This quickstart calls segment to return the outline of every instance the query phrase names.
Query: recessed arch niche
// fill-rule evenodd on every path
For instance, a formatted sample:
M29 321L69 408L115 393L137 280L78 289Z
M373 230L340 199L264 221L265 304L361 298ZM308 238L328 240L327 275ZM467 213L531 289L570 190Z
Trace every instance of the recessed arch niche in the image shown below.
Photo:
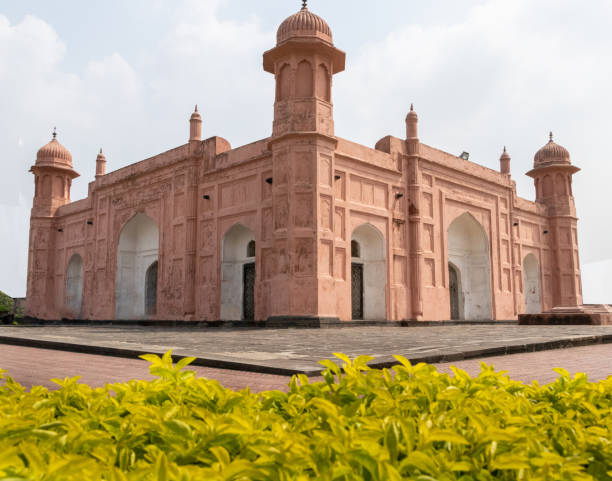
M159 258L159 230L156 222L145 214L138 213L122 229L119 238L117 253L117 268L115 290L115 319L141 319L148 316L147 311L151 312L151 305L147 305L147 271ZM149 273L149 283L152 283L151 272ZM154 272L157 274L157 267Z
M352 317L356 319L381 320L386 319L386 253L384 236L378 229L371 224L367 223L359 226L353 232L351 240L351 283Z
M65 306L71 317L80 319L82 306L83 280L83 264L82 257L76 253L71 257L66 270L66 281L65 302Z
M458 286L459 309L458 318L462 320L491 320L491 267L488 238L482 225L469 213L464 213L452 222L448 230L448 255L449 267L456 269L459 281Z
M534 254L531 253L526 255L523 261L523 282L525 301L525 314L537 314L542 312L540 277L540 271L538 261Z
M249 320L254 319L255 247L255 236L252 230L241 224L234 224L223 237L222 248L221 279L221 320Z

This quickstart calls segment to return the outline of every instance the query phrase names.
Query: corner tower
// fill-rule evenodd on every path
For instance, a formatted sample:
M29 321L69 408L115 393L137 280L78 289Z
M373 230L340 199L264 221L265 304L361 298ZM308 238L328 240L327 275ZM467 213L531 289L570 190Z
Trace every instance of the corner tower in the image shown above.
M57 236L62 235L64 225L57 225L55 216L58 209L62 206L70 203L70 192L72 180L79 175L73 168L71 153L57 139L57 134L54 128L52 140L38 150L35 163L30 170L35 176L35 191L31 213L28 261L26 315L42 319L52 319L58 316L55 304L56 286L55 273Z
M547 207L547 215L550 227L549 232L544 231L549 237L548 243L550 248L553 273L553 305L567 307L582 305L582 295L577 236L577 221L575 205L572 190L572 176L581 169L572 165L568 150L553 141L552 131L549 136L549 142L537 152L534 158L534 168L526 174L534 179L536 191L536 202L543 204Z
M337 141L334 135L332 95L332 75L345 70L345 54L334 46L330 27L322 18L310 12L304 0L301 10L281 23L277 33L277 46L263 54L263 68L276 77L273 132L268 145L272 155L272 173L265 181L271 186L273 205L270 213L262 222L270 224L261 243L261 267L257 275L261 285L263 311L271 319L280 321L293 318L314 319L337 317L335 296L325 293L336 292L331 267L334 257L333 235L332 230L334 206L334 158Z
M294 132L319 132L333 137L334 133L332 94L332 76L345 70L345 53L334 47L331 29L325 20L309 11L304 0L303 7L299 12L286 19L280 26L277 32L277 43L276 47L264 53L263 62L264 70L275 75L276 85L273 132L274 137Z

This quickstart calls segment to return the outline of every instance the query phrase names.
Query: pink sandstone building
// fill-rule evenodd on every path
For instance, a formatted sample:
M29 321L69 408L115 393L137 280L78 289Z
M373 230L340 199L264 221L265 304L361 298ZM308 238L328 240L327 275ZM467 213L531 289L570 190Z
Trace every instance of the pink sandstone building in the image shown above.
M188 143L111 173L105 173L106 160L101 150L86 199L70 202L71 180L79 175L74 169L70 152L55 138L39 150L34 167L35 189L30 231L27 294L27 315L41 319L261 320L330 322L357 319L380 320L511 320L521 314L582 305L582 298L572 177L579 169L571 164L568 151L551 140L535 154L533 169L526 174L535 180L536 202L519 198L510 175L510 157L504 148L498 172L426 145L419 140L417 114L411 107L406 119L406 138L384 137L372 148L334 136L333 76L345 70L345 53L334 46L329 25L305 7L279 26L276 46L263 54L263 69L274 76L276 87L272 136L235 149L223 137L202 138L202 119L197 110L191 115Z

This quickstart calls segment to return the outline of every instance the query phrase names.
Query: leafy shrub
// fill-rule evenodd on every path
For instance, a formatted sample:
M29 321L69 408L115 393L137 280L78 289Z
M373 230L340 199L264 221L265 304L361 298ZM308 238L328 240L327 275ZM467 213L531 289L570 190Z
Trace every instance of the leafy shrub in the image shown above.
M516 382L483 363L480 375L474 378L455 368L454 376L438 373L432 365L412 365L402 357L393 371L369 369L366 364L371 358L363 356L351 361L343 355L337 355L344 363L344 373L331 361L321 361L326 368L323 382L311 382L303 375L292 377L288 393L273 391L255 394L246 389L237 393L183 369L192 359L186 358L173 365L169 352L161 358L153 355L142 356L151 363L150 372L159 377L152 382L132 381L94 389L78 382L78 377L54 381L62 387L54 392L38 386L29 392L6 375L0 391L0 479L73 480L319 480L463 480L612 480L612 379L590 384L582 373L573 378L562 369L556 382L545 386Z

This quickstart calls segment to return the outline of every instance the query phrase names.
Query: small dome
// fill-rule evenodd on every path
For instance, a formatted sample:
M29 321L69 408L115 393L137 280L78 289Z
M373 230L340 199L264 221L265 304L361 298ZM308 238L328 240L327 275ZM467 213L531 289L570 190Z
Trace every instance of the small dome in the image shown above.
M103 152L101 147L99 153L97 156L96 161L101 162L106 162L106 158Z
M280 26L277 32L277 43L279 44L294 37L316 37L333 44L331 29L325 20L309 11L304 2L303 8L297 13L286 19Z
M535 168L552 164L570 164L570 155L567 149L557 144L553 140L553 135L551 131L549 142L537 152L534 158L534 168Z
M409 120L418 121L418 116L414 109L414 108L413 104L411 104L409 113L408 113L406 117L406 121L411 121Z
M501 155L500 160L511 160L511 158L508 152L507 151L506 147L504 145L503 152Z
M195 109L190 118L190 120L202 120L202 118L198 110L197 103L195 106Z
M58 142L56 138L57 134L54 128L53 138L50 142L37 151L37 158L36 163L63 163L72 168L72 157L68 149Z

